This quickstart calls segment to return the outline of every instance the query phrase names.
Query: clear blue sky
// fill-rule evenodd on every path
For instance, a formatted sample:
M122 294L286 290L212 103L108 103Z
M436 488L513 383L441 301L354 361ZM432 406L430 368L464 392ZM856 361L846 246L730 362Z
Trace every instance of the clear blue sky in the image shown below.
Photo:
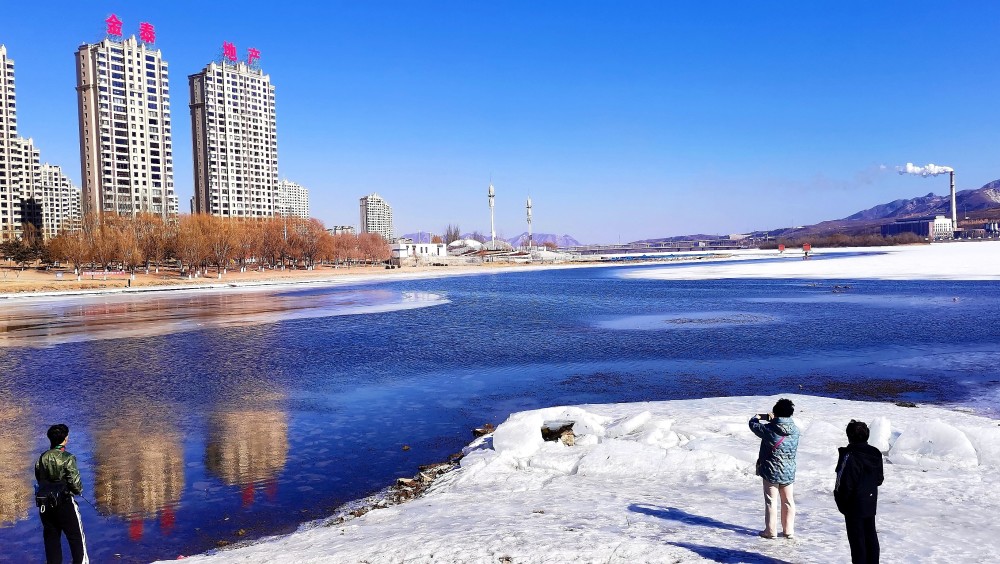
M610 242L698 232L723 234L801 224L840 217L894 199L948 191L947 178L898 177L891 169L908 161L955 166L959 189L976 188L1000 176L997 129L1000 4L908 2L649 2L573 1L478 2L410 1L286 2L5 2L0 39L16 63L20 134L34 137L44 160L63 166L77 183L80 178L73 54L80 43L101 40L106 16L116 12L129 34L144 20L157 26L157 45L170 65L176 189L184 212L192 192L187 77L218 56L224 40L261 50L261 64L276 86L280 175L309 187L313 214L329 224L357 224L358 197L377 190L393 205L398 233L433 230L458 222L463 231L490 230L486 192L491 173L497 189L497 229L509 238L524 231L524 198L534 199L534 232L569 234L585 242Z

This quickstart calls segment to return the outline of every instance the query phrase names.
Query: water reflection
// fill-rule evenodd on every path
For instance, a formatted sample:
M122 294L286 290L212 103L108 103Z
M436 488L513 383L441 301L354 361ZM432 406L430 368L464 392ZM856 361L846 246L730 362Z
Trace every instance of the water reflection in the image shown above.
M28 419L26 409L12 402L4 392L0 389L0 528L7 527L28 517L33 497L32 480L32 471L33 459L32 450L33 442L26 423Z
M144 295L110 295L87 298L54 298L24 302L5 303L0 318L0 347L49 346L72 342L152 336L207 328L249 326L283 320L372 313L426 307L448 303L442 295L426 292L404 292L381 289L340 289L324 288L298 291L252 290L243 288L236 292L191 290L180 295L176 292Z
M244 402L238 407L224 408L212 413L209 422L209 437L205 457L205 464L208 471L229 486L240 486L243 506L253 504L256 489L262 486L270 498L277 494L277 476L285 467L289 450L287 415L285 411L266 406L269 402L263 402L258 399L251 402ZM275 401L281 398L271 397Z
M94 433L95 497L99 508L104 512L128 519L130 523L130 537L136 540L142 536L144 520L159 518L164 532L169 531L175 522L175 512L184 489L184 460L181 434L175 427L164 406L148 401L131 405L124 411L112 412L107 424L98 426Z

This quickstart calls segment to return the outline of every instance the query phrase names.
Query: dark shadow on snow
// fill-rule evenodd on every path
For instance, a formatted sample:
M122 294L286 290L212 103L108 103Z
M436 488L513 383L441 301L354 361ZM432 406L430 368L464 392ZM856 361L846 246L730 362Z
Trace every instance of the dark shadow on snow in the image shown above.
M635 512L660 518L670 520L677 521L689 524L715 528L731 531L752 536L756 536L759 531L741 526L723 522L707 517L691 514L679 509L670 507L663 507L641 504L630 504L629 510Z
M669 544L692 551L702 557L720 563L735 564L739 563L756 564L791 564L790 562L747 551L686 543L676 542L669 542Z

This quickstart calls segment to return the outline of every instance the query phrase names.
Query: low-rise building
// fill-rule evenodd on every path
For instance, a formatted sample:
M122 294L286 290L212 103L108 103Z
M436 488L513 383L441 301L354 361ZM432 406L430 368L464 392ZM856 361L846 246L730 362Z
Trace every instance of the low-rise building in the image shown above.
M448 256L447 247L444 243L415 243L406 239L401 239L390 245L393 259L405 259L409 258L424 259L429 259L437 257L444 257Z
M356 231L354 226L346 226L343 225L339 226L334 226L326 230L333 235L355 235Z
M932 240L949 239L953 238L954 231L951 219L940 215L900 219L881 227L881 233L883 237L895 236L905 233L912 233L924 238Z

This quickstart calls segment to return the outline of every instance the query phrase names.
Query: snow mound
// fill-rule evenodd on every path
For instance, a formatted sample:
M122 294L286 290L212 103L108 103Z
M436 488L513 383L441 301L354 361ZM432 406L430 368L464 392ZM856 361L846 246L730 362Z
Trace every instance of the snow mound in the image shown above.
M976 450L964 432L942 421L938 420L916 424L900 434L888 454L889 460L894 464L909 464L924 468L932 468L973 467L978 466L978 456Z

